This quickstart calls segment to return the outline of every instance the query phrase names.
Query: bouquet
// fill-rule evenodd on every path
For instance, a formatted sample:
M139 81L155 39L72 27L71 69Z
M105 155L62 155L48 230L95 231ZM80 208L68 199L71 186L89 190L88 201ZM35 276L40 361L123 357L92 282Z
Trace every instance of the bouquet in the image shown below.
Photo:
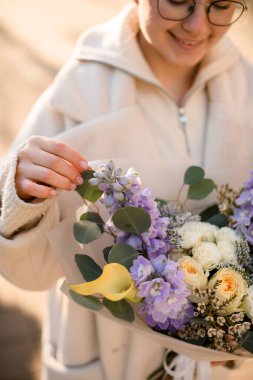
M189 344L226 353L240 354L244 352L253 353L253 265L251 252L253 241L253 175L244 185L242 189L237 192L226 185L218 188L212 180L207 178L203 169L195 166L189 167L185 173L183 183L176 200L170 201L154 198L150 189L142 187L138 173L132 167L124 175L121 169L115 167L113 162L109 161L99 167L96 171L91 170L83 172L84 184L76 188L88 208L74 224L74 237L80 244L88 244L106 234L110 236L112 244L103 248L104 264L102 268L90 256L83 254L75 254L75 260L85 282L77 284L69 284L69 295L78 303L99 313L106 308L114 318L132 323L136 320L144 322L154 333ZM185 210L188 199L198 201L208 196L212 191L216 191L217 203L206 209L196 216ZM107 219L102 218L99 203L107 210Z

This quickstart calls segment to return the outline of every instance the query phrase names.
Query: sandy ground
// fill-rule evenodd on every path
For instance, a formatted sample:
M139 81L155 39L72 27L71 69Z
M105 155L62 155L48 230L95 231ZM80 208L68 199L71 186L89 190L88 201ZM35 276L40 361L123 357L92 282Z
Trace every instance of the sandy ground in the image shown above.
M50 83L62 64L66 61L74 46L76 39L81 31L92 25L107 19L116 14L119 10L129 0L0 0L0 49L1 53L0 70L0 158L4 154L17 132L32 105L41 93ZM42 318L44 308L45 294L22 291L11 285L0 277L0 308L6 307L22 309L25 313L33 315L40 323ZM252 43L253 27L252 18L246 16L244 21L234 26L231 31L232 36L240 46L245 55L253 62L253 48Z

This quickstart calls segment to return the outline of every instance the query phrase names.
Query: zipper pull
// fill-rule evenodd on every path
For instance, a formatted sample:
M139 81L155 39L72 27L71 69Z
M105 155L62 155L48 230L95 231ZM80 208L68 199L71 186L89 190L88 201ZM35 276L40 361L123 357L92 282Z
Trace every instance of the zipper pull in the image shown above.
M186 130L187 120L187 118L185 113L185 109L184 107L180 107L178 108L179 122L183 131L184 136L185 140L186 148L188 155L191 156L191 152L190 147Z
M179 121L183 129L184 127L185 129L185 127L187 123L187 118L186 116L184 107L179 107L178 111L179 115Z

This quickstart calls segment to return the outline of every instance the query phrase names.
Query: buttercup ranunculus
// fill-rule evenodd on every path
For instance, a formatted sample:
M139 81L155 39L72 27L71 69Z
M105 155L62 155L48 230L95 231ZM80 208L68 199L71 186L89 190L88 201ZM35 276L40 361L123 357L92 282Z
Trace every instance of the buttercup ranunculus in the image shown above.
M207 275L205 274L203 269L201 265L193 258L189 256L184 256L183 258L179 260L180 267L181 267L185 274L185 281L189 289L197 288L202 289L206 288L207 284Z
M224 307L224 313L231 314L235 312L244 311L244 308L242 304L243 299L246 295L248 291L248 286L246 281L239 272L229 267L227 268L223 268L218 270L216 274L211 278L208 284L208 288L214 288L216 281L222 281L216 288L216 292L217 296L220 301L224 301L228 300L233 297L229 303Z

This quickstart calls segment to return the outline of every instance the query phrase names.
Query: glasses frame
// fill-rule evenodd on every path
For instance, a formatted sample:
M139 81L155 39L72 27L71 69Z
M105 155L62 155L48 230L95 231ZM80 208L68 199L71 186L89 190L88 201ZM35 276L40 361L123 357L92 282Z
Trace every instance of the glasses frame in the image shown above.
M221 25L213 23L210 19L210 17L209 15L211 7L216 3L222 1L226 1L224 0L216 0L210 3L207 3L206 7L206 11L208 22L212 25L220 27L225 27L229 26L233 24L240 19L243 13L248 10L248 8L245 2L234 0L226 0L229 1L231 3L240 4L242 7L242 11L240 15L232 22L229 24ZM170 21L183 21L190 17L194 12L197 4L197 2L196 0L192 0L193 4L193 8L191 12L185 17L181 19L173 19L164 17L161 13L159 4L161 0L157 0L157 11L160 17L163 19Z

